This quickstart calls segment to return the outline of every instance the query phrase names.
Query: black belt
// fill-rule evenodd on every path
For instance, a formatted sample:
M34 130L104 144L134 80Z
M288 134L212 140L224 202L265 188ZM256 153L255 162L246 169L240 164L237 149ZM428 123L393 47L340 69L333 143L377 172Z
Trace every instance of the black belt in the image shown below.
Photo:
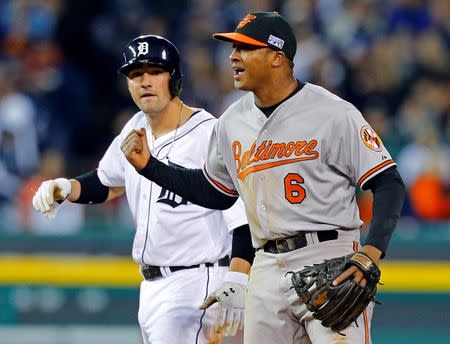
M199 268L201 264L186 266L178 266L164 267L148 265L143 265L141 269L143 275L146 280L150 281L160 277L164 276L161 269L169 270L171 272L187 269ZM220 266L229 266L230 262L229 256L226 256L218 260L217 265ZM215 265L215 263L209 263L203 263L207 267L211 267Z
M306 233L308 232L301 232L294 236L272 240L267 241L267 242L262 248L265 252L274 253L283 253L298 249L307 246ZM338 239L338 232L335 230L329 230L327 231L316 231L317 235L320 242Z

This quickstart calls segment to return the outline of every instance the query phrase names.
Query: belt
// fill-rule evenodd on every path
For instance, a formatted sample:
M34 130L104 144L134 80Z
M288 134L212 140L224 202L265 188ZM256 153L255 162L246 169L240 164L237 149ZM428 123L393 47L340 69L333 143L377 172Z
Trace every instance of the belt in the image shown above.
M148 265L142 265L141 270L142 274L146 281L150 281L167 275L162 273L162 270L172 272L188 269L198 268L203 265L207 267L218 266L229 266L230 262L229 256L226 256L218 260L219 261L215 263L207 263L188 266L178 266L164 267Z
M267 243L261 248L266 252L277 254L278 253L283 253L298 249L307 246L306 234L307 232L301 232L294 236L272 240L267 241ZM316 231L319 241L320 242L338 239L338 232L335 230L330 230L326 231Z

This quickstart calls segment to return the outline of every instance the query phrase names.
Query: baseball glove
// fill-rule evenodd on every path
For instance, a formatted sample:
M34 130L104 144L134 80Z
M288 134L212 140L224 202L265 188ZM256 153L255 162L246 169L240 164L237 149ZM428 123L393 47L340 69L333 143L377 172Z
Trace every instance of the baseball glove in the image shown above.
M349 326L352 322L356 320L370 302L375 300L375 296L381 273L378 267L368 256L360 252L345 256L331 259L319 264L315 264L293 273L291 278L293 286L302 303L306 305L308 310L312 312L315 319L321 320L323 326L330 327L334 332L339 332ZM366 287L362 287L353 281L353 275L338 285L333 287L332 283L337 277L351 265L355 265L362 270L367 281Z

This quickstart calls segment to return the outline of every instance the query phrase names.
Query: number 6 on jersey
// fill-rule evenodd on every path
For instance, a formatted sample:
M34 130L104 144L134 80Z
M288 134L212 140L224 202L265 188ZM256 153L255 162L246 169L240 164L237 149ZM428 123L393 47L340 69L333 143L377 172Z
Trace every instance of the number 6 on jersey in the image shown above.
M289 173L284 179L285 197L290 203L295 204L299 204L303 201L306 196L306 192L304 188L300 184L304 183L304 179L300 175L296 173Z

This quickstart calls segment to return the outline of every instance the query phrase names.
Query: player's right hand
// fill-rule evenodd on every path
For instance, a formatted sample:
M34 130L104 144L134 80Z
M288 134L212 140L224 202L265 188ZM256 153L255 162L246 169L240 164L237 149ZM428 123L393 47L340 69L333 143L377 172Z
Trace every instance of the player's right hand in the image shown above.
M151 155L147 140L146 131L143 127L140 129L135 129L130 132L124 140L121 145L121 149L129 163L137 170L142 170L147 164L149 160Z
M71 189L71 183L68 179L64 178L59 178L54 180L49 180L42 183L36 192L32 200L33 207L38 211L44 214L47 218L51 219L55 217L61 203L69 196Z
M219 303L219 307L217 311L217 316L216 331L223 333L224 336L234 336L237 332L238 329L243 329L244 323L244 318L245 300L247 289L248 275L240 272L228 271L225 276L222 285L210 295L206 299L199 308L205 310L217 302Z

